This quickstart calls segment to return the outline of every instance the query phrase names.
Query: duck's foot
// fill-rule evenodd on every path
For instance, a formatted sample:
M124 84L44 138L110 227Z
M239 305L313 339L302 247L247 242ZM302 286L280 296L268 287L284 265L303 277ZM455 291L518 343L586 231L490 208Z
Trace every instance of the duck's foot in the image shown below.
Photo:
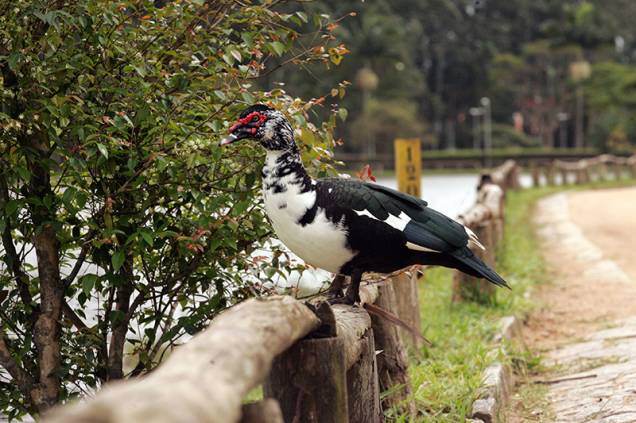
M357 302L352 298L347 295L342 295L338 297L328 298L326 301L331 305L342 304L349 305L353 305Z
M329 289L327 290L326 295L328 299L338 299L344 297L343 284L344 286L345 276L343 275L337 275L332 282Z

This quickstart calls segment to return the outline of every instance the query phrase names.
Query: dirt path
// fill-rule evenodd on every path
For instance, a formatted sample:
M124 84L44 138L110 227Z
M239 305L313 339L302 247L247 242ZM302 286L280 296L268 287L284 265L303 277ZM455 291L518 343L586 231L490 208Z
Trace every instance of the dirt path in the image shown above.
M531 410L524 404L518 404L509 418L510 422L533 421L586 422L636 422L636 237L631 234L636 234L636 187L555 195L541 201L537 208L536 223L551 282L541 287L533 295L539 306L528 319L524 334L525 343L534 351L543 354L546 369L528 381L528 386L545 386L548 390L544 394L545 402ZM523 395L516 397L519 402L526 400Z

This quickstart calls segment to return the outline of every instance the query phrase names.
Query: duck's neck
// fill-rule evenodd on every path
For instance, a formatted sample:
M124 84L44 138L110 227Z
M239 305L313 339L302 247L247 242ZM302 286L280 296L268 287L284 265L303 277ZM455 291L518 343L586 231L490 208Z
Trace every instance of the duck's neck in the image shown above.
M293 143L288 150L274 150L268 151L262 172L263 180L263 186L266 191L273 190L276 192L283 192L287 190L289 185L293 185L297 187L300 193L314 190L311 178L306 171L303 165L297 146Z

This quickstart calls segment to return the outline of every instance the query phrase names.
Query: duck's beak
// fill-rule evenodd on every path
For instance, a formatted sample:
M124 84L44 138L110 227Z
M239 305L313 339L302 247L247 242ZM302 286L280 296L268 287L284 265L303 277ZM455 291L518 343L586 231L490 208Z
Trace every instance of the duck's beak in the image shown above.
M223 146L231 144L234 142L239 140L240 138L238 137L234 134L229 134L228 136L224 138L219 142L219 146Z

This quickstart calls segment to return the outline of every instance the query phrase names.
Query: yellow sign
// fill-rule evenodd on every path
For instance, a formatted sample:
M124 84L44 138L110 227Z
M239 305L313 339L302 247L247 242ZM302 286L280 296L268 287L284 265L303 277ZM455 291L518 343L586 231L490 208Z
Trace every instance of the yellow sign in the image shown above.
M401 191L419 198L421 194L421 144L419 139L396 139L394 142L395 156L395 166L398 183L398 189Z

